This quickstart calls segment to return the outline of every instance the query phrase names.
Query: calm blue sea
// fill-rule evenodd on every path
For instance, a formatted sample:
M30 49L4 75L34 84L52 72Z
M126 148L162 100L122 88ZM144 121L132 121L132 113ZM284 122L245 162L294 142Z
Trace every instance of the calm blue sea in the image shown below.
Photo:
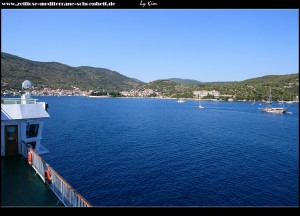
M206 109L199 109L197 100L179 104L174 100L113 98L104 99L81 97L34 97L49 103L49 113L51 118L47 119L44 129L43 145L50 150L49 154L43 155L46 161L82 195L94 206L299 206L299 103L289 104L287 115L262 113L258 108L262 106L258 102L253 105L249 102L202 102Z

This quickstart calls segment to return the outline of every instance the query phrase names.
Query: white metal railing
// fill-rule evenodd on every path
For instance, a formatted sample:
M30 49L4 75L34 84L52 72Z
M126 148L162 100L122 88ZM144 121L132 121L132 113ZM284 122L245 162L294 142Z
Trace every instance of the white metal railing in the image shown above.
M36 153L33 149L29 148L22 147L22 152L23 156L27 158L28 153L29 151L32 155L32 166L33 168L42 179L45 183L45 171L48 169L50 172L52 178L52 182L49 186L51 189L63 204L68 207L92 207L92 205L86 200L65 180L48 164L41 158L41 156ZM26 149L26 154L24 150L25 156L23 153L23 149ZM23 141L22 146L24 145L25 147L25 143Z
M28 148L25 142L26 141L21 140L21 153L25 159L26 158L28 157Z
M1 100L1 104L36 104L38 99L29 99L13 98L2 98Z

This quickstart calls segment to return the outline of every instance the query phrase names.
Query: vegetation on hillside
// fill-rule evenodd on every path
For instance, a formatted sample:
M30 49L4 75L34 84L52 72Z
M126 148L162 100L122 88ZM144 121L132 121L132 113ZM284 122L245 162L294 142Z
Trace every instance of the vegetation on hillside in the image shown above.
M73 67L63 64L55 62L42 62L32 61L2 52L1 55L1 84L2 90L9 89L19 89L22 82L27 79L33 83L35 87L41 88L41 89L45 87L55 89L71 89L74 87L80 88L82 90L94 90L114 92L136 88L143 83L120 74L120 73L103 68L85 67L87 66L77 67Z
M273 100L295 100L299 93L299 74L277 75L270 75L246 80L238 82L200 82L195 80L175 78L170 79L158 80L148 83L143 83L136 79L127 77L117 72L107 69L84 66L78 67L73 67L63 64L55 62L42 62L32 61L2 52L1 55L1 86L2 90L7 90L20 89L20 83L27 79L31 81L35 86L41 89L45 87L55 89L71 89L75 87L84 90L93 90L93 95L98 95L109 94L115 96L119 96L121 91L128 90L142 91L148 89L152 89L156 93L150 96L161 95L176 98L194 98L193 91L200 90L214 90L219 91L222 96L219 98L226 100L230 98L238 100L267 100L271 88Z
M238 100L267 100L269 95L270 89L271 87L272 99L273 101L282 100L296 100L296 96L298 96L299 88L299 74L290 74L288 75L273 75L265 76L257 78L245 80L240 82L209 82L198 84L182 84L169 80L159 80L143 85L143 88L149 88L162 93L167 96L177 98L194 98L193 91L206 90L208 91L213 90L219 91L221 95L220 99L228 100L226 99L231 98Z

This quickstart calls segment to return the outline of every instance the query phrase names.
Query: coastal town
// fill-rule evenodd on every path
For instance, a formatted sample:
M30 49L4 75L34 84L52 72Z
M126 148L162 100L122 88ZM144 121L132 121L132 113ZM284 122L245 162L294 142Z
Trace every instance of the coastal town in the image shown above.
M70 90L62 89L58 89L44 88L42 89L32 86L31 91L31 95L36 96L87 96L98 95L93 93L97 92L96 93L99 91L89 90L82 90L77 87L73 86L71 87L74 88ZM165 96L160 93L155 91L151 89L147 89L141 90L134 89L134 90L127 91L123 91L119 92L119 96L126 97L154 97L165 98ZM5 96L8 95L15 96L19 96L21 95L25 92L21 90L18 91L16 90L1 90L1 95ZM104 93L106 94L101 94L101 96L112 96L108 93Z
M97 95L97 91L91 90L82 90L74 86L71 87L74 88L70 90L62 89L56 89L46 88L40 89L36 87L32 86L31 93L32 96L76 96L97 97L101 98L106 97L115 97L117 96L108 93ZM227 98L226 101L250 101L245 99L241 100L237 100L234 95L223 95L219 92L215 90L208 91L206 90L199 90L197 91L193 91L193 98L188 99L199 99L214 100L223 101L225 96ZM128 91L122 91L118 93L117 97L130 97L151 98L171 98L159 92L152 89L133 89ZM10 90L1 90L1 96L19 96L25 92L21 90L18 91ZM299 98L297 95L293 102L299 102ZM264 102L264 100L261 101ZM252 101L254 100L249 100Z

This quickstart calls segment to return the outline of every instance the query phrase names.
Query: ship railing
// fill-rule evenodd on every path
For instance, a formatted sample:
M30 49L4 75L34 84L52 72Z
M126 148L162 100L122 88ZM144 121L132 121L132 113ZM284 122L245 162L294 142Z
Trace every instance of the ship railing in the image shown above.
M36 104L38 99L28 99L12 98L2 98L1 100L1 104Z
M50 185L49 183L49 187L59 199L59 201L67 207L92 207L92 205L83 197L65 180L48 164L43 160L41 156L36 153L31 147L27 148L29 146L26 146L27 151L28 152L32 153L32 167L45 183L45 171L48 169L50 172L52 180ZM23 156L27 158L28 153Z
M28 156L28 148L31 147L27 145L25 141L21 140L21 153L24 158L27 158Z

